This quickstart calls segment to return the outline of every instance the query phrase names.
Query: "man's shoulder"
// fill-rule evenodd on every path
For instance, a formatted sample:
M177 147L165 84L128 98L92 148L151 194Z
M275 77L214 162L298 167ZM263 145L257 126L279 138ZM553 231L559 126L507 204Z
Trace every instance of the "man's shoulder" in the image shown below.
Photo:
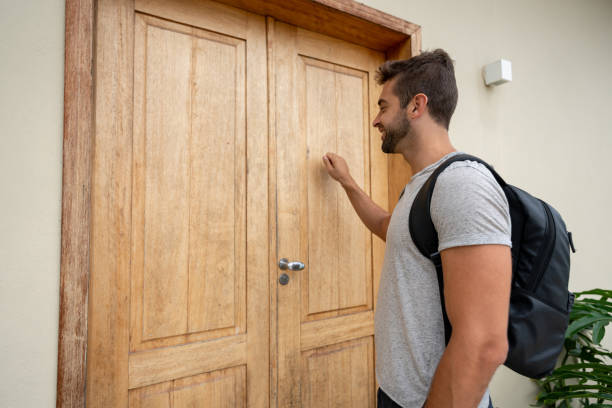
M470 160L463 160L454 162L441 172L436 183L460 183L464 184L469 181L475 182L490 181L497 183L494 176L484 164Z
M502 188L493 175L484 164L472 161L461 161L453 163L440 174L436 183L431 202L431 216L439 238L439 250L460 246L486 244L497 244L510 245L511 224L508 201Z
M507 207L507 201L503 190L489 169L481 163L469 160L464 161L457 161L448 166L438 177L432 197L432 205L441 204L444 202L451 206L455 206L461 203L479 201L481 205L487 206L494 203L503 207Z

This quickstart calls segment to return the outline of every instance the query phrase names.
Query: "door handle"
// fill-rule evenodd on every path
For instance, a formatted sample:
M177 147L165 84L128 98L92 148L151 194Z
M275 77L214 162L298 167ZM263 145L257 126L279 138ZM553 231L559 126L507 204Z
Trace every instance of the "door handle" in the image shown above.
M287 258L284 258L280 259L278 264L280 269L283 270L287 270L296 271L303 270L305 267L304 263L298 261L294 262L289 262Z

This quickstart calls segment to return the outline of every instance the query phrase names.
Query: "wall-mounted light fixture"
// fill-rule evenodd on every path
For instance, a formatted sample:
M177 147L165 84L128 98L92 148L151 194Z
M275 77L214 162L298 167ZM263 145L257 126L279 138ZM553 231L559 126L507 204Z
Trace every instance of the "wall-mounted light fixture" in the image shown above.
M486 65L483 69L483 74L485 85L490 86L496 86L508 82L512 82L512 66L510 61L502 59L499 60Z

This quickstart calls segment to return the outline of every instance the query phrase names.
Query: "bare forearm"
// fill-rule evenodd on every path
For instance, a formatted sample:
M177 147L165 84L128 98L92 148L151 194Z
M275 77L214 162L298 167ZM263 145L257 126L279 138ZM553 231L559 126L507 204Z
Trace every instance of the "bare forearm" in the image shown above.
M386 239L386 234L390 218L390 214L378 205L352 180L350 182L344 183L342 185L353 207L360 218L367 228L382 239L384 242Z
M345 160L340 156L334 153L326 153L322 159L325 167L330 176L342 185L353 207L360 218L367 228L382 239L386 241L386 235L390 217L389 213L374 203L370 198L357 184L351 176Z
M451 338L435 373L426 403L424 408L473 408L477 407L496 369L503 361L503 345L499 346L494 345L478 347L469 346L468 342L455 341Z

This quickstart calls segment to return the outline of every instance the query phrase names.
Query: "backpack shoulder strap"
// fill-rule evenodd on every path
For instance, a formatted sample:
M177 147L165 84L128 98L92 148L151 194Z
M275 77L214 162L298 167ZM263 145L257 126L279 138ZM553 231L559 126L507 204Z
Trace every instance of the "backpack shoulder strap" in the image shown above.
M438 176L449 166L454 162L470 160L475 161L484 165L490 170L498 182L502 187L506 185L503 179L485 162L477 157L465 154L459 154L448 159L439 165L426 181L417 194L411 208L409 216L409 231L412 239L415 245L424 256L432 261L436 269L439 288L442 311L444 322L446 345L449 342L452 329L445 309L443 277L441 258L438 249L439 240L438 235L432 220L430 209L433 192Z
M430 211L431 201L434 189L438 176L449 166L454 162L470 160L483 164L489 169L499 184L503 187L507 184L488 163L474 156L466 154L460 154L452 157L440 164L427 180L418 192L412 205L409 217L409 228L410 234L416 246L423 255L436 263L432 257L438 253L438 236L432 221Z

